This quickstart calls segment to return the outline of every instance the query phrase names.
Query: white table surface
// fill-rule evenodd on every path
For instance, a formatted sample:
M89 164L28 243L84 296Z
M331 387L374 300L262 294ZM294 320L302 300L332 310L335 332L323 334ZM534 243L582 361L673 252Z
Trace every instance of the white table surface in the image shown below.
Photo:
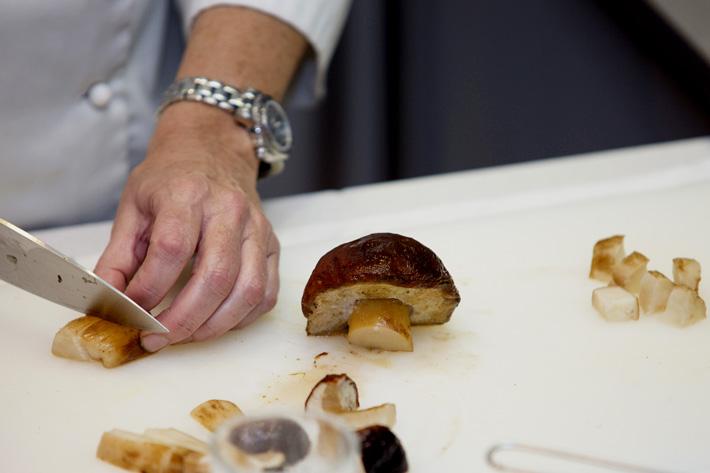
M395 429L407 449L412 472L490 471L483 460L486 449L497 442L516 441L568 450L678 472L710 472L710 321L679 330L646 316L634 323L610 324L602 320L590 306L591 290L599 285L587 278L591 249L597 238L625 233L627 251L637 249L651 258L650 267L670 275L673 256L690 256L710 265L710 137L553 160L289 197L266 202L266 210L282 242L281 290L278 306L253 326L213 342L169 348L157 355L108 371L97 365L55 358L49 352L54 333L77 314L0 283L0 472L110 472L118 470L93 458L101 433L116 427L139 432L150 427L175 427L205 438L188 414L193 406L209 398L231 399L249 414L275 407L299 409L311 386L327 372L347 372L359 383L363 407L389 401L397 404L399 420ZM414 353L375 353L349 346L343 338L307 338L300 303L301 291L317 259L334 245L380 230L413 236L437 252L455 279L463 300L447 326L414 329ZM38 237L91 267L108 239L109 223L40 231ZM707 284L701 284L701 295L708 301ZM315 363L315 354L329 352Z

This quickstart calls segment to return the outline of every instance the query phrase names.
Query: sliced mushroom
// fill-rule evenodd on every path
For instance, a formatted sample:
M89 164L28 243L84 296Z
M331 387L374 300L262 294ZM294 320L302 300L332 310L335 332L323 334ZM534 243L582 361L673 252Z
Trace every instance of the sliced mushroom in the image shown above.
M192 455L192 461L196 461L196 456L205 456L202 452L195 451L169 441L159 440L145 436L117 429L103 434L96 452L97 458L127 470L149 473L172 473L184 471L186 457Z
M306 411L321 411L337 413L342 412L353 411L359 408L359 399L357 387L355 383L350 377L345 374L329 374L319 381L314 387L306 400L305 405Z
M361 410L336 414L340 420L347 424L353 430L357 430L375 425L381 425L389 427L393 427L396 422L396 408L394 404L390 403L386 403L380 405Z
M331 374L326 376L315 385L307 399L305 406L307 411L325 412L336 417L342 422L349 426L352 430L356 430L373 425L383 425L391 427L396 423L396 408L394 404L386 403L366 409L359 410L358 390L354 381L345 374Z
M639 307L637 298L634 295L622 288L617 286L611 286L594 289L592 297L592 304L602 317L610 321L617 321L638 320L639 316Z
M373 234L339 246L330 251L319 260L304 290L301 308L307 320L307 334L312 335L324 335L344 333L352 326L349 337L351 343L388 350L412 350L410 325L442 324L449 320L453 311L460 301L460 297L451 277L439 258L428 248L411 238L389 233ZM362 302L375 299L372 303Z
M211 432L214 432L219 426L225 420L235 416L244 415L239 407L231 401L214 399L203 402L192 410L190 414L193 418Z
M612 277L613 269L625 257L624 242L624 235L616 235L605 239L599 240L594 246L589 278L599 280L605 282L612 282Z
M152 428L150 429L146 429L143 434L145 438L162 444L185 448L202 454L208 454L208 447L206 443L188 434L173 428Z
M92 316L84 316L71 321L59 330L54 339L51 352L56 356L84 361L96 360L102 363L104 367L111 368L119 366L148 354L142 347L140 343L140 331L134 328L120 325Z
M690 258L673 258L673 279L675 284L682 285L687 287L697 292L699 288L699 283L701 279L701 268L700 264L697 260Z

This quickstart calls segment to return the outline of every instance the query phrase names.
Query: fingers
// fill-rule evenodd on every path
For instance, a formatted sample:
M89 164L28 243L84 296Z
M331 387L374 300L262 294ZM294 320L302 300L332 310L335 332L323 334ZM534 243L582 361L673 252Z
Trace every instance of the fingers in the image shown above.
M156 306L165 296L178 278L182 270L194 254L200 234L202 215L199 210L182 207L172 206L155 210L156 215L150 234L149 241L145 258L126 288L126 295L143 307L149 310Z
M267 257L267 288L261 304L254 309L241 321L233 328L243 328L255 321L261 316L272 310L276 304L279 290L279 254L280 254L278 241L274 235L273 240L275 244L271 253Z
M252 313L262 314L274 305L278 288L278 243L272 232L268 223L261 217L261 221L255 224L256 228L244 241L242 245L242 264L234 290L214 314L192 335L192 340L200 341L220 336L237 325ZM274 257L267 258L270 252Z
M128 201L120 204L112 229L110 240L98 261L94 270L97 275L122 292L138 268L145 254L145 244L141 239L148 221L142 217L139 211L132 202Z
M186 340L208 319L213 315L232 292L240 274L249 263L243 262L240 247L242 236L242 226L243 212L225 212L213 217L205 223L205 230L201 241L192 275L186 285L177 296L169 308L159 315L158 319L171 331L164 336L150 335L143 338L143 347L153 352L168 343L174 343Z

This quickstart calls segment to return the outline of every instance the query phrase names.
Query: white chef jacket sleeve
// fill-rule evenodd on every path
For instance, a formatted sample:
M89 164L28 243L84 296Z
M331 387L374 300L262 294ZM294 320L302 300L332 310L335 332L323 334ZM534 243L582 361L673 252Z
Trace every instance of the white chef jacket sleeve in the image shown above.
M248 7L271 15L289 24L303 34L310 44L314 55L307 57L295 77L289 95L292 102L309 103L321 97L325 92L325 77L326 71L345 21L351 0L178 0L183 20L183 27L187 37L195 17L203 10L213 6L232 5Z

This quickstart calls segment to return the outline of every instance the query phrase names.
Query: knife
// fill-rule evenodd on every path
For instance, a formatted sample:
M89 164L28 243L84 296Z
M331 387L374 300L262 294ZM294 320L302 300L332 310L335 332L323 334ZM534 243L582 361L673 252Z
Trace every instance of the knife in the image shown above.
M169 330L140 306L95 274L23 230L0 218L0 279L38 296L82 313L96 316L109 321L157 333L165 333Z

